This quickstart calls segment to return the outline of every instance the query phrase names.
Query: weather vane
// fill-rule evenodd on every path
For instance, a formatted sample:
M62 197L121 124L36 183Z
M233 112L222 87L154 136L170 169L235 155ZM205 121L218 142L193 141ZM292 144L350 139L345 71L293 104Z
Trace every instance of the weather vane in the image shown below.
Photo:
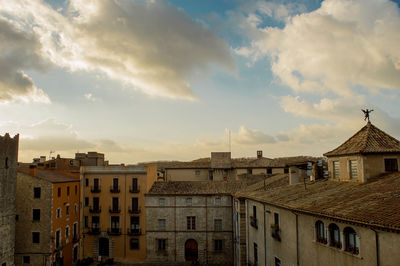
M365 118L364 116L364 120L368 120L369 123L370 121L369 114L373 111L375 110L371 109L370 110L368 109L364 109L366 110L361 109L364 114Z

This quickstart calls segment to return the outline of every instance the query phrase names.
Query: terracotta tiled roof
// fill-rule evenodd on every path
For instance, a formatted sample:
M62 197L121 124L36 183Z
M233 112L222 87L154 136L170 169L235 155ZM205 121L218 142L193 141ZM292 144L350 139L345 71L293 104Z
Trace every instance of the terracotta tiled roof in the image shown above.
M266 190L254 191L244 191L236 193L235 196L253 199L273 205L291 210L353 222L395 230L400 230L400 173L394 173L376 179L366 183L341 182L326 180L318 181L314 183L306 182L306 190L303 183L292 185L283 186Z
M195 195L226 194L231 194L236 192L241 189L245 188L247 183L244 181L170 181L166 182L155 182L148 193L148 194L152 194L175 195Z
M35 177L37 177L50 182L53 183L76 182L79 182L79 179L57 172L50 170L40 170L38 169ZM29 169L18 169L18 172L28 175L30 175L29 173Z
M395 139L373 125L369 121L366 126L365 126L354 135L341 145L335 149L331 151L324 154L326 156L334 156L354 154L379 153L400 153L400 144L399 140Z

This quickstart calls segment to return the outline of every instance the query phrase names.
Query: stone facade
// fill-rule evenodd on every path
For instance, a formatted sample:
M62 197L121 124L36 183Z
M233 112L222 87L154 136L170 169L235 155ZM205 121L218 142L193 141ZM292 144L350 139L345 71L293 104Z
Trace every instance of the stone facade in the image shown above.
M19 134L12 138L11 138L8 133L4 137L0 135L0 240L0 265L5 266L13 265L14 261L15 243L15 234L16 196L17 165L18 155Z
M231 195L220 195L216 194L210 195L158 195L146 194L146 217L147 261L153 261L184 262L191 259L188 258L187 244L191 241L196 244L195 251L199 262L203 263L207 262L211 265L233 265L233 260L232 201ZM159 240L165 241L165 248L160 246ZM161 224L160 220L165 220L165 229ZM195 220L195 227L193 230L193 216Z

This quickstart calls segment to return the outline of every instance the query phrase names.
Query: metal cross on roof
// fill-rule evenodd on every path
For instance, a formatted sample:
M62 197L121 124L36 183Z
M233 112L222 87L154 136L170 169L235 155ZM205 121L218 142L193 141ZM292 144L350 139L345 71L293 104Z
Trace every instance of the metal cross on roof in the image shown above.
M370 121L369 114L373 111L375 110L371 109L370 110L368 109L364 109L366 110L361 109L364 114L365 118L364 116L364 120L368 120L369 123Z

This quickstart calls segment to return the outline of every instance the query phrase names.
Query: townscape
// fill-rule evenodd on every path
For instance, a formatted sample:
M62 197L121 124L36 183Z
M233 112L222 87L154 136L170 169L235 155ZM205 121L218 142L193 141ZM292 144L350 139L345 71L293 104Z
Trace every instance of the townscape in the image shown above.
M19 134L11 138L8 134L1 137L1 251L1 265L74 265L113 264L126 265L146 262L150 265L188 264L211 265L396 265L400 258L398 250L400 244L399 189L400 175L398 165L400 158L400 142L369 122L341 145L319 157L301 156L270 159L260 149L253 158L231 158L231 152L211 152L211 157L185 162L152 162L134 165L110 164L105 160L105 155L97 152L76 153L74 158L65 158L60 155L52 158L41 156L28 163L17 162Z

